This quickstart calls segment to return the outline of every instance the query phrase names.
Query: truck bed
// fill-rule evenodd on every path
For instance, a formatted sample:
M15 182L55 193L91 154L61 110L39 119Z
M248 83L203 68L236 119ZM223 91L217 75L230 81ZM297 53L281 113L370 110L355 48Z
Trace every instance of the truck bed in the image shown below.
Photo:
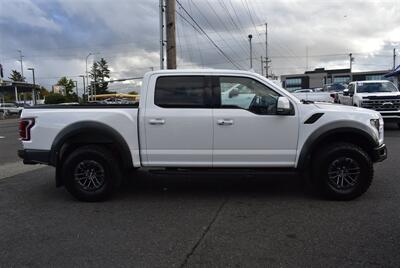
M51 150L53 143L57 140L57 136L62 135L68 130L69 131L74 128L78 131L84 129L86 126L95 124L101 127L117 130L124 139L131 153L133 159L139 159L138 124L138 104L74 104L72 105L38 105L25 109L23 113L23 118L34 118L35 123L31 130L31 140L27 141L23 141L24 148L30 150Z

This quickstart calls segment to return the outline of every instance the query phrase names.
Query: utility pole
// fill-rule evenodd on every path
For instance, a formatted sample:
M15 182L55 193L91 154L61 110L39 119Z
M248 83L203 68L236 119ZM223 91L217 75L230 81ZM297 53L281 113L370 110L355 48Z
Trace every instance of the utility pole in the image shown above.
M77 81L73 81L75 85L76 93L78 101L79 100L78 91L78 86Z
M396 66L396 48L394 48L393 51L393 70L395 70Z
M90 52L86 57L86 75L87 85L89 88L89 83L88 76L89 78L88 71L88 59L92 54L93 56L96 55L100 54L98 52L94 53ZM93 90L91 86L90 91L92 92L91 95L93 98ZM94 58L93 61L95 60Z
M82 76L83 82L83 94L82 99L84 103L85 101L86 88L85 85L85 75L80 75L81 78Z
M166 28L167 50L167 69L176 69L176 12L175 14L176 8L176 0L166 0Z
M252 43L251 41L253 36L250 34L248 36L249 42L249 46L250 50L249 48L250 54L250 69L252 69Z
M308 69L308 64L309 66L308 59L309 61L308 56L309 58L308 53L308 46L306 46L306 72Z
M160 43L160 69L164 69L164 0L159 0L159 19Z
M350 66L350 74L352 71L352 64L354 60L354 57L352 57L352 53L349 54Z
M94 80L93 84L92 97L91 99L93 100L93 94L94 96L94 100L96 100L96 86L97 80L96 73L94 73Z
M262 55L260 59L261 65L261 75L263 76L264 75L263 71L264 67L263 57Z
M20 60L18 61L20 61L21 71L21 75L23 80L24 80L23 69L23 59L24 55L23 57L22 52L21 50L18 50L20 56Z
M265 65L266 73L266 78L270 77L269 76L269 64L271 61L268 56L268 25L269 24L265 23L266 30L265 37L266 53Z
M36 97L35 86L36 88L35 79L35 75L34 68L29 68L27 69L32 71L33 86L32 91L32 101L33 105L36 105Z

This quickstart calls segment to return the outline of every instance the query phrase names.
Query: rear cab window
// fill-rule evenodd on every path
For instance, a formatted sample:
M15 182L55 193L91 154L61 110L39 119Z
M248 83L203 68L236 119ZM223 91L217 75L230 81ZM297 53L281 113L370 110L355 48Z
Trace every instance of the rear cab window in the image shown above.
M155 89L154 101L155 105L165 108L212 108L212 97L210 79L208 79L204 76L183 76L162 76L157 79Z

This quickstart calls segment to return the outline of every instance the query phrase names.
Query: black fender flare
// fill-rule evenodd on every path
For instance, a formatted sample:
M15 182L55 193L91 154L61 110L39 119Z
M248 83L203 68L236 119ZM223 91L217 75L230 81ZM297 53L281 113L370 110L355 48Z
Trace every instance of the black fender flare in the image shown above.
M379 145L379 141L372 129L365 125L359 122L348 120L341 120L326 124L316 129L307 139L303 145L300 152L297 164L297 169L302 169L306 168L311 158L311 155L316 146L324 139L331 135L346 134L365 138L371 145L371 149Z
M85 136L79 137L83 142L106 144L111 143L116 145L120 154L123 167L128 168L133 166L132 156L128 145L126 141L120 133L111 127L103 123L92 121L81 121L72 124L66 127L59 132L52 143L50 155L50 164L54 166L58 164L60 155L60 151L62 147L65 143L69 139L82 133L93 133L102 134L97 136L97 139L89 139Z

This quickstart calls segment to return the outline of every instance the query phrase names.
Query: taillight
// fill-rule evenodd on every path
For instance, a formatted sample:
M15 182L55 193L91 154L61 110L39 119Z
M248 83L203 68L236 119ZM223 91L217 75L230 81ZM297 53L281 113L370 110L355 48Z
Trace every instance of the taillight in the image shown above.
M22 118L19 123L19 131L20 139L24 141L29 141L31 137L30 132L31 128L33 127L35 123L35 119L33 118Z

